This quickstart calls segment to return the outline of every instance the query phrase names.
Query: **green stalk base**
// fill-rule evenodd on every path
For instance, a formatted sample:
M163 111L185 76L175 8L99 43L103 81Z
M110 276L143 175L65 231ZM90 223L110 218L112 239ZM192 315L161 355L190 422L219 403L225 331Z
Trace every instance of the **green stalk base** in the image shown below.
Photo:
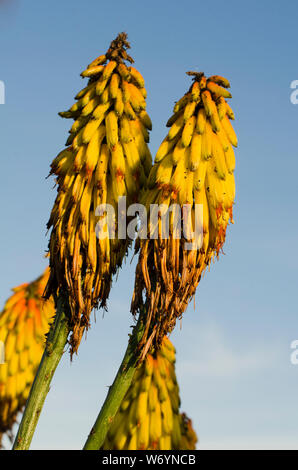
M48 334L45 349L27 401L23 415L13 447L13 450L28 450L32 440L47 394L48 394L53 376L63 354L64 350L70 330L63 302L63 298L59 297L57 303L57 309L55 319Z
M125 355L112 385L109 389L109 391L101 410L84 446L84 450L99 450L102 446L112 422L129 387L136 369L139 357L137 354L137 346L144 330L144 325L142 319L142 315L140 314L138 321L131 334Z

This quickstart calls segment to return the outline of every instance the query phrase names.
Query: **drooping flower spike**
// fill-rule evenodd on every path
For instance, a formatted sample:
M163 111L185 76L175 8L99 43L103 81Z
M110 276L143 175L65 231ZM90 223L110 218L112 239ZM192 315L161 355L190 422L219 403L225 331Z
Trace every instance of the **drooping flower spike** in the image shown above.
M218 256L225 242L227 226L233 222L233 207L235 195L235 182L234 178L235 160L233 146L237 146L237 138L230 121L234 118L234 113L226 100L231 97L228 80L219 76L205 77L203 73L188 72L194 79L189 91L174 105L174 113L168 121L169 132L157 151L155 162L148 179L148 188L143 198L148 212L151 204L163 207L157 210L158 218L152 220L148 218L148 235L146 240L141 239L136 246L139 256L136 272L134 293L131 308L132 312L135 316L143 306L143 297L144 291L147 314L147 325L141 344L144 356L152 341L158 346L166 334L174 328L177 319L181 317L194 294L203 272L214 257ZM167 219L169 230L165 230Z
M71 327L73 331L71 341L71 353L76 352L84 331L88 327L91 310L99 306L105 307L110 290L113 276L121 265L131 241L126 237L118 238L118 198L125 196L127 205L138 201L152 165L152 158L147 144L149 140L149 131L152 127L150 119L146 111L146 93L143 76L131 65L125 65L134 61L126 52L130 46L125 33L121 33L111 44L108 52L94 60L81 75L90 79L87 86L76 95L76 102L68 111L60 113L62 117L75 119L66 143L67 147L53 160L51 173L57 175L58 193L48 224L52 230L49 244L51 273L46 292L47 297L61 290L67 295L71 311ZM116 213L111 225L115 233L108 232L106 213L99 214L96 209L105 204L110 204Z
M45 336L55 313L54 303L52 299L45 301L42 297L44 289L49 277L49 269L47 268L43 275L31 283L27 283L14 288L12 296L6 301L4 308L0 315L0 340L4 346L4 355L5 363L0 365L0 438L5 433L10 436L12 427L16 420L18 414L24 407L45 346Z
M184 413L180 413L180 404L179 389L175 372L175 349L170 340L165 336L160 349L147 356L135 373L131 385L110 428L102 449L107 450L190 450L195 449L197 438L192 426L191 421Z

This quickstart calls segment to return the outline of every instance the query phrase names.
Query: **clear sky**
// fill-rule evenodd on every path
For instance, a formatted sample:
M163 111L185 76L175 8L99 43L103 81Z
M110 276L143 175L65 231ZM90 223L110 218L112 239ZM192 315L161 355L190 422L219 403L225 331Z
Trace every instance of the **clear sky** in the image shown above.
M200 440L199 448L298 448L298 409L297 404L298 366L290 363L290 343L298 337L297 286L297 198L298 154L297 150L298 106L290 103L291 82L298 79L297 52L297 2L248 1L201 1L175 2L169 0L144 2L127 0L109 2L68 0L36 1L8 0L0 9L1 60L0 79L5 83L6 103L0 106L1 137L0 142L1 173L0 290L1 306L9 295L11 287L36 278L47 264L42 255L47 247L46 223L55 197L52 180L46 180L50 162L64 146L70 123L56 114L68 108L83 84L79 74L92 59L105 52L111 40L122 30L128 33L136 66L145 77L148 94L148 110L153 122L150 147L153 155L166 132L165 123L170 115L174 102L184 94L190 84L187 69L226 76L231 81L233 98L231 103L236 115L235 128L240 142L237 151L235 225L229 228L225 252L206 274L197 291L195 308L191 305L171 337L177 349L177 370L183 409L192 419ZM81 449L121 360L132 321L129 312L135 265L127 262L110 297L108 313L97 312L97 319L71 365L66 354L58 369L32 444L32 449Z

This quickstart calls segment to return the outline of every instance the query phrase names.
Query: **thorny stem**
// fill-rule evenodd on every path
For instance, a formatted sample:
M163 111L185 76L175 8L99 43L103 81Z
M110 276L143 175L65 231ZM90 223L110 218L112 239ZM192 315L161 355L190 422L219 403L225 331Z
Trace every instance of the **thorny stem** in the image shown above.
M57 307L55 319L48 334L45 349L29 395L23 415L13 447L13 450L28 450L30 446L44 403L47 395L50 389L50 385L54 374L63 354L64 350L70 330L67 313L68 308L61 293L57 301Z
M138 365L140 356L138 346L144 330L143 314L140 312L137 324L135 326L129 340L125 354L114 381L110 388L104 403L93 427L92 428L84 447L84 450L99 450L103 444L108 431L124 397L132 381L133 376Z

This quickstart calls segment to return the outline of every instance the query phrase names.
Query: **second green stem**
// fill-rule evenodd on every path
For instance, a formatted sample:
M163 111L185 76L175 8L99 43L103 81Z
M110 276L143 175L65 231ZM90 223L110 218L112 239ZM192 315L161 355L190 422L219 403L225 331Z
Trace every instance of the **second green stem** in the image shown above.
M124 397L130 385L138 363L139 356L137 353L137 346L144 330L143 318L140 313L138 321L131 334L125 355L113 383L110 388L107 396L94 425L89 435L83 450L99 450L103 444L108 431Z

